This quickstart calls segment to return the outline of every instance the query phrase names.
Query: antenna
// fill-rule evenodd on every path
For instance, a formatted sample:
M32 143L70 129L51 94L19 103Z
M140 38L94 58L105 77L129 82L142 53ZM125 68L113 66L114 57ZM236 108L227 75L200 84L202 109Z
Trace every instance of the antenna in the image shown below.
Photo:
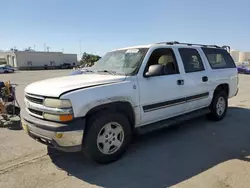
M44 45L44 51L46 51L46 42Z

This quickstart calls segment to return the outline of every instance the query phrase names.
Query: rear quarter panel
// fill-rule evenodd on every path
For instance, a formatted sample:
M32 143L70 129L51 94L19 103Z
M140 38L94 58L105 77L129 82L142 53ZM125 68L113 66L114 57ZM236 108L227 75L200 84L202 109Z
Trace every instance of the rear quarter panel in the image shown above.
M229 86L229 98L230 98L236 95L238 87L238 71L236 67L234 68L228 68L212 69L209 62L208 62L207 58L202 49L199 49L200 54L202 55L202 59L207 71L209 82L209 93L213 96L215 90L217 86L218 86L221 84L228 84Z
M221 84L226 83L229 85L229 98L233 97L237 93L238 85L238 75L237 68L229 68L225 69L213 69L210 74L213 87L214 88Z

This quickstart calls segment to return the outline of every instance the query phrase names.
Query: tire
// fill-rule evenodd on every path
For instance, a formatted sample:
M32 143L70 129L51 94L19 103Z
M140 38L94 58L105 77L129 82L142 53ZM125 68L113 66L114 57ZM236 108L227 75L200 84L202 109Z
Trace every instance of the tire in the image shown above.
M10 73L8 71L4 71L4 73Z
M111 111L104 111L106 112L99 113L91 117L88 121L88 126L85 135L83 139L83 152L85 153L86 157L98 163L103 164L107 164L113 162L117 160L124 154L128 147L130 143L132 137L132 133L131 126L127 117L120 113L115 112ZM113 145L113 143L119 145L120 143L120 146ZM107 147L104 148L105 144Z
M218 121L222 120L225 116L227 112L228 104L228 97L225 91L221 90L215 93L212 101L209 107L211 111L207 116L210 120ZM221 106L220 111L218 108L220 102ZM222 100L223 102L224 100L224 105L221 104L223 104Z

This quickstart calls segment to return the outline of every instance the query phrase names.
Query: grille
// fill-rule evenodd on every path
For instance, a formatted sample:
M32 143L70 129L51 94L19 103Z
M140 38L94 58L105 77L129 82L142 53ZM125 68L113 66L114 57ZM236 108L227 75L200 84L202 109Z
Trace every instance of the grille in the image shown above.
M34 114L41 116L43 116L43 112L36 110L28 108L29 111Z
M33 97L28 95L24 96L27 97L25 98L31 102L39 104L42 104L44 99L40 98Z

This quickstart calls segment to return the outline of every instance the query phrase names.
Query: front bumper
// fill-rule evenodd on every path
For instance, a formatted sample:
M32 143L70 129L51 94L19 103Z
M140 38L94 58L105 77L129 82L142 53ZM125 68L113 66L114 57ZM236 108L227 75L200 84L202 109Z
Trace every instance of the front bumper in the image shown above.
M59 150L67 152L74 152L81 151L82 149L82 142L85 124L85 119L77 119L73 121L66 124L53 122L48 121L36 118L28 114L27 110L22 110L21 113L22 125L24 129L28 134L30 137L44 144Z

